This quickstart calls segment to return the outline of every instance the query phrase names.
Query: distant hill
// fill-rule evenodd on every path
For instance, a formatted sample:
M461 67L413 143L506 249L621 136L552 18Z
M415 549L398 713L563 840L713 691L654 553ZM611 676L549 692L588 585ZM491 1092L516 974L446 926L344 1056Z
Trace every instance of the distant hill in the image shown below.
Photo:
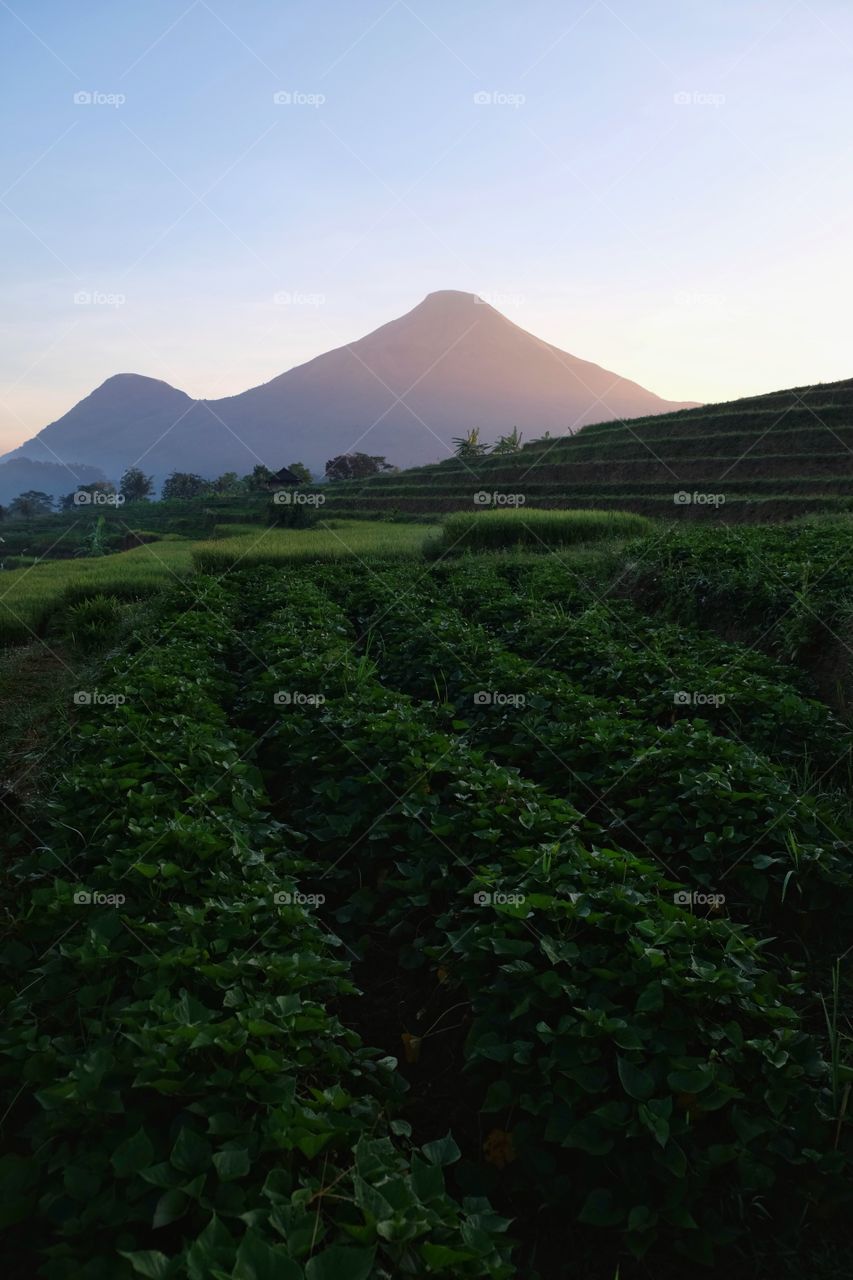
M75 490L78 486L105 480L105 474L98 468L77 463L67 466L52 462L43 462L17 457L5 462L0 462L0 504L6 506L18 495L28 490L38 490L49 494L56 500Z
M774 519L811 512L853 510L853 379L799 388L625 422L602 422L585 426L572 437L529 442L516 454L466 462L455 458L438 465L412 469L358 483L337 484L326 488L327 513L399 510L420 513L473 508L475 493L520 495L526 506L590 506L628 509L669 518Z
M175 468L212 476L232 469L244 474L260 461L275 468L299 459L321 475L328 457L356 450L385 456L398 467L439 461L451 454L453 438L478 425L488 441L516 425L529 436L550 432L565 434L588 422L660 413L683 406L534 337L469 292L443 291L431 294L412 311L352 343L322 355L240 395L212 401L196 401L164 382L134 374L117 374L10 455L48 460L84 458L116 479L124 468L137 463L160 479Z

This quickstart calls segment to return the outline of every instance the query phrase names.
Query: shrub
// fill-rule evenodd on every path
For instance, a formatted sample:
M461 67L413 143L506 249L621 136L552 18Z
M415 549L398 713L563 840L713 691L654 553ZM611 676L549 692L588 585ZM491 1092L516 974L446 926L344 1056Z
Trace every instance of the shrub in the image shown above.
M116 638L119 633L123 616L122 604L115 598L101 593L73 604L69 605L62 616L62 630L73 645L84 651L104 646Z
M268 511L269 523L284 528L303 529L313 527L317 521L317 512L316 507L305 502L293 501L286 503L269 502ZM298 491L290 490L292 495Z

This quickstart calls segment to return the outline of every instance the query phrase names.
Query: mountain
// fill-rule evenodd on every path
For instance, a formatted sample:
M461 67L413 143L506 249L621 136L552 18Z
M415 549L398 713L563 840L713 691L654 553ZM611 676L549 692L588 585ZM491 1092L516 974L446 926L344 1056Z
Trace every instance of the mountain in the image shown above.
M99 468L77 463L66 465L54 462L41 462L18 456L0 464L0 504L7 505L17 496L29 490L35 490L50 494L55 500L72 492L80 485L89 484L107 479Z
M436 462L452 453L452 438L477 425L488 442L517 425L526 436L570 433L585 423L659 413L689 406L664 400L635 383L571 355L519 328L474 294L443 290L430 295L412 311L350 344L328 352L236 397L197 402L164 382L132 374L116 375L9 456L85 458L116 476L126 467L137 463L160 478L175 468L211 476L232 469L244 474L260 461L274 468L299 459L320 474L329 456L357 450L386 456L396 466Z

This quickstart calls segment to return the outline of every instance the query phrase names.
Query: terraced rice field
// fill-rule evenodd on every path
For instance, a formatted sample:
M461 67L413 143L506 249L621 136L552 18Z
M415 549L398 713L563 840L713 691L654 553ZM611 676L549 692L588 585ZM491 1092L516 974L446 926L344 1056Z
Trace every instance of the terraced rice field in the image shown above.
M787 391L653 417L585 426L574 435L529 443L516 454L491 455L475 461L452 458L438 464L325 488L329 514L399 511L420 512L471 509L476 492L522 495L526 506L614 507L675 519L773 520L792 516L853 509L853 381ZM704 495L723 495L723 504L708 503ZM675 493L688 494L690 501L675 502Z

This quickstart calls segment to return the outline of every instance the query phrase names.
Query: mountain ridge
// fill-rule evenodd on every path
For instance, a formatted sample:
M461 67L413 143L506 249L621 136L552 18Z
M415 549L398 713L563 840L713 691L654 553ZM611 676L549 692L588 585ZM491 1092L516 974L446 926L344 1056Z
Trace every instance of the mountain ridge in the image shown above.
M161 379L134 373L113 374L62 416L0 460L25 457L41 462L83 457L112 474L137 464L161 477L175 468L213 475L228 469L246 472L260 461L275 468L298 459L320 473L328 457L356 450L384 455L396 466L411 466L439 460L452 452L452 439L477 425L488 442L516 425L525 435L571 433L590 421L619 419L689 407L695 402L671 402L599 365L572 355L519 327L476 294L441 289L427 295L415 308L347 344L334 348L238 394L213 400L195 399Z

